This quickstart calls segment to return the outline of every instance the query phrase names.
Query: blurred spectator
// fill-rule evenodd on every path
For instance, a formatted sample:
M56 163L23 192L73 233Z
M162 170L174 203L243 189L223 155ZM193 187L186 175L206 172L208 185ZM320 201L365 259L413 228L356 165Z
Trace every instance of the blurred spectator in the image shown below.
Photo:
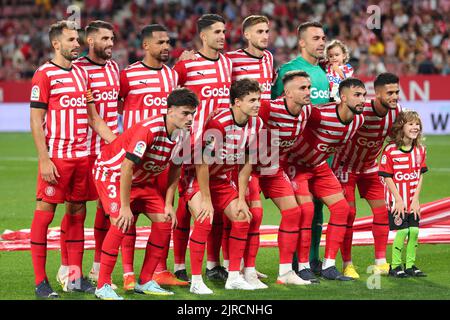
M269 49L274 55L276 67L298 55L296 28L299 24L308 20L317 20L323 24L328 40L339 39L349 47L355 74L372 75L386 70L400 74L431 73L449 74L450 28L450 0L391 0L235 0L94 0L78 1L60 0L24 0L20 1L3 1L0 10L0 80L11 79L30 79L37 67L50 57L51 50L47 35L48 26L59 19L68 18L67 7L73 4L80 6L82 28L91 20L100 19L112 22L115 28L116 40L114 56L120 66L124 67L142 57L139 34L142 27L151 23L162 23L169 29L173 47L169 64L173 63L184 49L197 49L196 19L205 12L222 14L227 21L227 37L226 50L233 50L243 46L241 26L243 18L251 14L265 14L271 21L271 44ZM366 25L368 17L367 7L374 4L381 9L381 29L369 30Z

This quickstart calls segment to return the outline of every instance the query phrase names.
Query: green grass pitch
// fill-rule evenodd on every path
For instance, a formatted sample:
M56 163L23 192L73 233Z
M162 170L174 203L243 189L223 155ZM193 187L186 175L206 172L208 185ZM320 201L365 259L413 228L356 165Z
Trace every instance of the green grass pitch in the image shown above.
M155 297L124 293L120 288L117 292L127 299L182 299L199 300L212 299L216 300L237 299L281 299L285 300L332 299L450 299L450 285L448 269L450 262L450 245L418 245L417 264L430 276L422 279L394 279L383 277L377 279L366 273L366 269L373 261L373 246L359 246L354 248L354 262L361 276L360 280L349 283L340 283L322 280L320 285L304 287L283 286L275 284L278 266L278 252L276 248L260 248L257 260L257 269L269 275L269 279L263 280L269 285L269 289L249 292L234 291L232 295L224 289L223 283L206 282L216 294L200 297L189 293L188 288L174 288L175 295L171 297ZM0 233L7 229L15 230L30 227L33 214L37 166L36 154L31 135L27 133L0 133ZM0 300L35 299L31 256L29 251L9 252L1 251L0 256ZM428 136L426 142L428 153L427 164L431 170L425 175L421 203L437 200L449 196L450 184L450 136ZM59 265L60 257L59 251L50 251L48 255L47 272L52 286L60 293L63 299L96 299L92 296L75 293L70 294L62 293L56 282L55 277ZM280 219L278 212L270 201L264 201L264 224L278 224ZM370 214L369 206L363 201L358 200L358 217ZM89 203L86 227L92 227L94 222L94 203ZM93 251L85 251L84 272L88 273L93 259ZM120 257L113 276L115 284L122 286ZM135 269L139 272L143 258L144 250L136 250ZM51 227L58 226L63 214L63 207L60 206ZM147 225L149 221L141 216L138 225ZM169 266L172 266L173 254L171 249L169 253ZM392 249L388 247L388 261ZM338 257L338 268L341 263ZM368 289L374 286L379 289Z

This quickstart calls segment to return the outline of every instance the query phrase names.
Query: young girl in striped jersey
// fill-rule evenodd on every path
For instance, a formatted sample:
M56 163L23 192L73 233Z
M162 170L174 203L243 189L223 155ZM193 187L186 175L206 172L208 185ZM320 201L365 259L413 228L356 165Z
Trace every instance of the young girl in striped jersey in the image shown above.
M422 144L422 122L417 112L410 110L401 111L393 126L390 137L390 143L385 148L381 157L379 173L385 185L385 198L389 213L390 230L397 230L392 249L392 261L389 275L398 278L404 278L412 276L421 277L427 276L415 265L419 229L420 211L419 198L422 184L423 174L428 170L425 162L426 154L425 148ZM406 237L408 238L406 250L406 262L405 269L402 269L402 253Z

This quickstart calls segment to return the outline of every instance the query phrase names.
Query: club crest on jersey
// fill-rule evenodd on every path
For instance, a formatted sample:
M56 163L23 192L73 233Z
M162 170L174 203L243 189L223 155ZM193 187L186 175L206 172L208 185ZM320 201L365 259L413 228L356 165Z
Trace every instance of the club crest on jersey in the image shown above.
M47 186L45 189L45 194L50 197L54 196L56 192L55 188L52 186Z
M119 210L119 206L117 202L112 202L110 205L110 209L111 213L114 213L118 211Z
M143 156L146 149L146 143L143 141L138 141L134 149L133 153L138 156L141 157Z
M387 163L387 156L385 155L383 155L381 159L381 164L383 164L383 165Z
M36 85L32 87L30 100L33 101L38 101L39 99L40 94L40 90L39 86Z

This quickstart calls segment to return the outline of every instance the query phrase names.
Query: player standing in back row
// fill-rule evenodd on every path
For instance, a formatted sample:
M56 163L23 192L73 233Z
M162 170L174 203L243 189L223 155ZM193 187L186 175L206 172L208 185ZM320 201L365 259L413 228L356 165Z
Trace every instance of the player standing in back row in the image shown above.
M116 62L111 59L114 42L113 26L106 22L98 20L88 24L85 29L86 42L90 48L87 56L77 59L73 63L87 71L90 80L89 84L94 100L96 111L108 126L113 134L118 135L118 105L119 83L119 68ZM100 262L101 247L108 227L108 221L100 202L98 202L95 218L94 230L95 246L96 246L93 266L89 274L89 279L95 282L97 281ZM67 290L68 270L68 265L66 241L66 234L68 218L68 214L66 214L61 224L61 253L62 263L57 275L57 280L63 288L63 290ZM88 128L87 143L89 155L89 172L91 172L96 158L106 143L91 127ZM92 201L98 199L98 195L91 175L89 175L89 193L88 200Z
M58 203L66 203L66 212L69 213L66 232L67 261L69 277L66 290L93 293L94 287L83 277L82 264L84 249L84 223L86 215L86 201L89 197L89 164L87 144L88 125L92 126L97 133L108 142L114 140L115 136L100 117L96 111L92 95L88 94L89 80L86 70L71 63L78 57L80 47L78 39L77 25L73 22L62 20L50 26L49 39L54 51L54 58L40 67L33 76L30 103L30 126L38 154L39 161L35 211L31 227L31 252L35 276L35 294L41 298L58 298L57 294L50 286L46 273L47 229L53 218Z
M231 60L219 52L224 48L225 40L225 21L221 16L214 14L205 14L198 19L197 28L203 47L195 53L196 59L181 60L175 64L174 68L179 76L179 85L189 88L196 93L199 98L200 102L193 124L191 138L191 149L193 153L201 150L201 139L204 125L210 113L220 108L228 108L230 101L229 97L230 93L232 66ZM190 215L183 196L186 191L192 187L189 183L195 175L195 168L192 164L184 166L183 175L180 182L180 197L177 210L177 218L179 224L174 233L175 273L179 279L188 281L185 264L185 258L190 226ZM226 270L217 263L217 257L220 251L223 224L219 214L214 218L212 235L208 241L207 277L211 279L225 280L227 276Z
M274 77L273 66L273 57L270 51L267 49L269 45L269 20L266 16L252 15L245 18L242 24L242 28L243 36L247 42L247 47L239 50L228 52L225 55L231 59L233 65L232 72L232 81L239 80L245 78L250 78L259 82L261 89L261 102L269 101L271 97L271 88ZM259 229L263 214L262 205L259 194L259 187L257 178L252 175L248 189L250 193L254 190L256 194L247 196L251 212L253 217L249 231L249 241L245 252L257 250L259 246ZM230 220L226 219L224 221L225 227L223 232L222 250L224 262L224 267L228 269L228 250L227 246L229 234L231 227L228 222ZM266 278L268 276L256 271L258 277ZM251 255L256 255L256 252L252 252ZM255 267L251 261L252 267Z
M165 64L169 59L170 40L167 29L163 26L158 24L153 24L144 27L140 33L141 44L144 51L144 59L134 63L122 70L120 80L121 84L120 97L123 101L124 129L128 129L133 125L152 116L167 114L167 97L178 85L178 73ZM133 265L136 236L136 231L133 226L126 234L122 248L122 255L124 271L124 290L134 290L135 278ZM168 251L155 272L155 279L161 285L188 285L188 283L180 281L167 270L166 262ZM157 177L156 180L160 190L166 191L169 167Z
M388 215L384 199L383 186L378 176L378 169L377 158L381 151L386 137L390 134L394 123L401 109L398 103L399 93L399 79L396 75L389 73L382 73L374 80L375 98L365 103L363 112L364 124L356 133L354 137L347 143L346 147L338 150L333 160L331 168L340 182L344 191L345 196L350 206L350 212L347 222L347 230L341 250L344 270L344 275L356 278L360 278L353 265L351 255L353 231L352 227L356 216L355 187L358 186L360 196L366 199L371 208L373 215L372 233L374 238L375 260L374 273L381 274L387 274L389 270L389 265L386 261L386 250L389 232Z

